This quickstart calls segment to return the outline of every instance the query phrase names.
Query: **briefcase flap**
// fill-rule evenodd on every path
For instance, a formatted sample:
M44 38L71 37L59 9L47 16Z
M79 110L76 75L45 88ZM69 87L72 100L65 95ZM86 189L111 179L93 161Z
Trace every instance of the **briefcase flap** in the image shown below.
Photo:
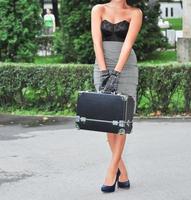
M125 116L126 100L124 95L109 94L105 93L89 92L80 92L78 96L77 105L77 115L81 117L84 117L92 119L108 120L112 121L113 120L124 120Z

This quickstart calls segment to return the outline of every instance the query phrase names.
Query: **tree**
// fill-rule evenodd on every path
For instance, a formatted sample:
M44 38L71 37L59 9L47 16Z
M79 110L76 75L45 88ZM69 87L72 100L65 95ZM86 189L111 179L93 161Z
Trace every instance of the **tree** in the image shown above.
M143 24L141 30L135 43L134 48L137 53L138 59L143 60L147 58L158 49L168 47L168 42L167 38L163 35L159 26L158 25L158 20L161 13L160 8L160 4L158 0L152 0L148 1L141 1L137 6L141 8L143 12L144 15L143 20Z
M41 30L41 24L40 10L41 12L39 1L37 0L16 0L18 1L12 0L0 0L0 58L1 61L22 61L31 62L37 50L36 36L38 35Z
M86 0L82 1L78 0L61 0L60 14L61 26L61 34L58 34L62 37L59 41L64 41L57 46L60 51L60 48L63 55L63 62L70 62L93 63L94 61L94 55L92 39L91 34L91 10L94 4L103 3L109 2L106 0ZM151 6L146 2L140 1L136 6L141 8L144 14L143 26L135 44L134 48L137 54L138 59L142 60L147 58L150 54L158 48L165 47L167 43L166 38L162 34L160 29L158 26L158 18L160 14L160 5L158 1ZM133 0L128 0L128 4L133 5Z
M40 0L40 4L42 11L44 8L44 0Z

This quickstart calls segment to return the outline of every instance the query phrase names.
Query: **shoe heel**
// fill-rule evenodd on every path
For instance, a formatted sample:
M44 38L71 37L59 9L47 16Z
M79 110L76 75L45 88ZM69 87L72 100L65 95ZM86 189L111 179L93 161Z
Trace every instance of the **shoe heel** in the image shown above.
M116 174L116 178L114 184L110 186L106 185L102 185L101 190L103 192L108 192L106 193L110 192L114 192L115 190L116 184L118 181L120 173L119 170L118 170Z

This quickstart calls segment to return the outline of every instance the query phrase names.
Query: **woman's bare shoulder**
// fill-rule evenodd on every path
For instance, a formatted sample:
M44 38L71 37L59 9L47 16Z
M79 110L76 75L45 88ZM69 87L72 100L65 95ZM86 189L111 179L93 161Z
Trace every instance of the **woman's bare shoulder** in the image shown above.
M93 6L92 9L93 13L94 11L97 12L103 12L103 11L105 7L105 5L103 4L97 4Z
M130 11L131 9L131 15L134 16L136 15L137 17L139 15L140 16L144 15L143 14L142 10L140 8L136 7L131 7Z

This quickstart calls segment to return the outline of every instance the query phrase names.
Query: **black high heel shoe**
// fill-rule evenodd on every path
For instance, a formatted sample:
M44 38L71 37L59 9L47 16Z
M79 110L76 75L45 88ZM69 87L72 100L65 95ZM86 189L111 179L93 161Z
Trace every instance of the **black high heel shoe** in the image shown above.
M129 180L122 182L121 183L118 179L117 185L119 189L120 188L129 189L130 187L130 181ZM119 168L118 170L121 175Z
M116 183L117 182L120 175L120 171L118 170L116 174L116 178L114 184L110 186L106 185L102 185L101 190L103 192L109 192L107 193L111 192L114 192L115 191L115 187Z

